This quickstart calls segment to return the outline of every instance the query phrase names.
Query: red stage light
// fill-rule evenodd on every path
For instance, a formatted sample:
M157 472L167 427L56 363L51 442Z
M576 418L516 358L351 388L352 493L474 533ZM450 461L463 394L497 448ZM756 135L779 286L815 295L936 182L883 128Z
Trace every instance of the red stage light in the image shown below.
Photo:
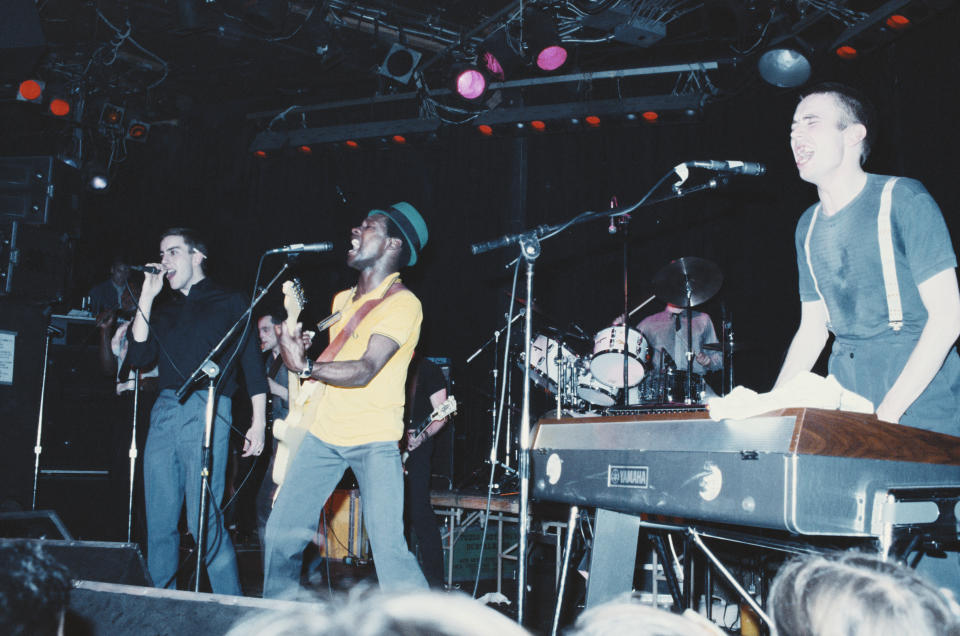
M540 120L534 120L530 122L531 127L537 131L544 131L546 128L546 123Z
M642 115L643 119L648 122L656 122L659 118L658 112L652 111L645 111Z
M312 153L312 148L308 145L302 145L297 148L298 152L299 152L304 155L311 155Z
M357 141L353 140L346 140L344 143L345 146L352 149L357 149L359 148L359 144Z
M887 18L886 25L893 30L899 30L907 28L911 24L909 19L905 16L900 14L893 14Z
M836 49L836 55L842 59L849 60L855 59L858 55L858 51L854 47L847 45L843 45Z
M591 127L599 127L600 123L600 117L592 115L585 118L586 123Z
M393 135L391 138L392 142L399 145L405 144L407 140L404 136L397 134L398 135Z
M262 159L267 157L267 152L263 150L257 149L259 150L254 151L254 155L258 158Z
M477 129L483 136L492 136L494 131L491 126L485 124L477 125Z
M61 117L68 115L71 109L69 102L59 98L53 98L49 104L49 109L52 114L56 116Z
M20 83L18 94L19 98L26 101L38 101L42 95L43 87L40 82L33 80L26 80Z

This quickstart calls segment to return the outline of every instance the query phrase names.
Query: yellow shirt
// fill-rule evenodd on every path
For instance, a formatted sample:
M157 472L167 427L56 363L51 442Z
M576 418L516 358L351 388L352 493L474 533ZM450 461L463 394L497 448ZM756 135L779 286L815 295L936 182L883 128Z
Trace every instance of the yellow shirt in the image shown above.
M398 343L400 347L368 384L363 387L346 388L329 385L323 388L315 419L310 428L310 432L331 445L347 446L386 441L398 441L402 435L407 370L419 337L422 318L421 303L411 291L405 290L393 294L381 302L362 320L335 357L335 361L358 360L365 354L370 337L374 334L385 336ZM330 329L329 335L331 342L347 324L351 318L368 300L381 298L400 274L394 274L386 278L377 288L353 301L354 289L341 291L335 297L332 305L333 311L341 311L341 317Z

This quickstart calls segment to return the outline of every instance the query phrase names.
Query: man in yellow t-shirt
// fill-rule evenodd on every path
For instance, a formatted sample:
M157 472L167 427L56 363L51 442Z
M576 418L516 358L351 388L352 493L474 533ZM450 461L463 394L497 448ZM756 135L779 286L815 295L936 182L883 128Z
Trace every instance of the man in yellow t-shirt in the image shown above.
M298 593L302 553L313 534L322 507L348 467L355 473L361 493L364 519L381 588L391 590L428 587L414 556L408 551L403 533L403 476L398 446L403 430L404 387L407 369L419 337L422 315L419 299L400 284L398 269L414 264L428 237L425 221L414 207L402 201L382 210L372 210L359 227L353 229L347 264L360 272L356 287L337 293L331 307L342 314L330 330L331 347L316 362L306 357L299 324L293 335L280 328L281 352L285 365L305 380L320 382L316 415L289 466L266 527L263 597L293 597Z

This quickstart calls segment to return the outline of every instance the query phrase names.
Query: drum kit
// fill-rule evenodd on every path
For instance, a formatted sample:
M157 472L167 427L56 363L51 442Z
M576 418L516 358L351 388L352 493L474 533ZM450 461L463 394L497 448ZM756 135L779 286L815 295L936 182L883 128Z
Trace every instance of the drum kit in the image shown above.
M585 343L590 339L581 332L544 327L533 335L529 363L531 380L557 398L557 412L568 411L585 413L625 404L630 407L702 406L706 397L713 394L703 376L661 361L659 367L653 365L654 350L643 333L624 324L602 328L592 338L592 352L579 354L570 343L575 341ZM691 319L692 307L708 301L719 290L723 277L718 267L708 260L692 257L684 257L673 261L659 271L653 280L655 296L633 310L631 314L654 298L683 308L687 311L688 350L692 348ZM518 363L523 369L524 355L520 352ZM706 348L721 350L721 345L717 343Z

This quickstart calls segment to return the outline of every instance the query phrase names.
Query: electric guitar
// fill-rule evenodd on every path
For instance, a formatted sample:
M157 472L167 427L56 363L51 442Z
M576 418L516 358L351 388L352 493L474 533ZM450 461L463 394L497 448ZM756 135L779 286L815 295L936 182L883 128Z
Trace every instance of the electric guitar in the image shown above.
M285 418L275 420L273 424L273 435L278 442L271 479L278 485L282 483L289 465L316 414L316 408L324 386L321 382L310 380L302 384L298 374L288 370L288 391L290 408ZM306 300L298 280L283 283L284 306L288 314L283 326L292 336ZM321 332L339 319L341 312L337 312L317 324L318 332Z
M451 395L446 400L436 407L434 411L415 426L407 428L408 431L413 430L412 441L409 435L405 437L409 446L402 454L401 458L404 463L410 452L418 446L423 440L420 439L425 433L430 424L435 421L444 419L457 413L457 404L455 396ZM411 448L409 448L410 441L418 442Z

